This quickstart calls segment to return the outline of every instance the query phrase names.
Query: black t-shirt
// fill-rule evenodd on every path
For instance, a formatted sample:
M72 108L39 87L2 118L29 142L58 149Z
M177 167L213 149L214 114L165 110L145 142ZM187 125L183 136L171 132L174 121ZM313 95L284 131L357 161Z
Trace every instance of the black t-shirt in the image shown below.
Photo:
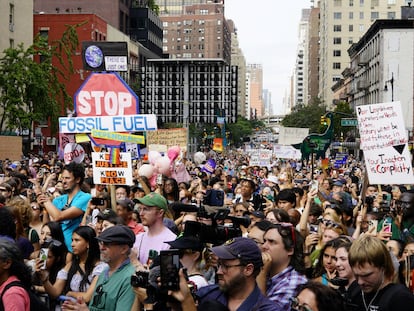
M358 306L357 310L366 311L414 311L414 295L404 286L400 284L389 284L379 291L375 299L373 299L376 293L365 294L365 307L362 297L362 292L359 293L359 295L352 297L356 300L352 301Z

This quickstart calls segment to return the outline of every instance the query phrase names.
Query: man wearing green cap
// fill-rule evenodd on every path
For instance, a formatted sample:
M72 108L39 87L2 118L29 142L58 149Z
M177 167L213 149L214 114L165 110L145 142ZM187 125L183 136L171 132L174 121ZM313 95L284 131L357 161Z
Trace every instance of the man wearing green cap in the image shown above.
M164 215L168 208L167 200L161 195L157 193L152 192L141 198L138 199L139 203L139 214L142 224L148 228L146 232L138 234L133 248L137 253L139 262L144 265L148 263L148 259L150 250L154 250L158 252L161 250L165 250L170 248L170 246L164 242L175 240L176 235L164 225L163 221Z

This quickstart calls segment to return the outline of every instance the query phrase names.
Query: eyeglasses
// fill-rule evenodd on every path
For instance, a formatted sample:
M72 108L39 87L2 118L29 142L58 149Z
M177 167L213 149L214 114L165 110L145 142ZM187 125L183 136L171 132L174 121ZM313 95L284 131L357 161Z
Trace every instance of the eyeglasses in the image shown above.
M296 297L292 297L291 299L290 297L290 302L291 310L294 311L311 311L313 310L309 307L305 305L301 305Z
M273 224L278 230L280 235L285 236L291 235L290 236L292 240L294 246L295 244L296 246L296 237L295 230L292 224L290 223L289 223L282 222Z
M222 270L222 272L226 273L227 272L229 268L236 267L246 266L244 264L240 264L230 265L224 264L223 262L219 261L217 267Z
M0 188L0 192L8 192L10 191L5 188Z
M139 213L147 213L155 209L159 209L159 208L155 206L149 207L145 206L143 207L139 207Z
M339 228L341 227L340 224L337 223L331 220L325 219L321 219L321 221L326 227Z

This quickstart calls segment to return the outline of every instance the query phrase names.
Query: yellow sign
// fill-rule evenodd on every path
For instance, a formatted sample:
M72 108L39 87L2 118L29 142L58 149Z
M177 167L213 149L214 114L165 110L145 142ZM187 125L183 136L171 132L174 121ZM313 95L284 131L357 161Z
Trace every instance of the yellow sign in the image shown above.
M114 132L92 129L91 133L92 137L97 138L112 140L125 142L129 143L144 144L145 140L144 136L138 135L127 134Z

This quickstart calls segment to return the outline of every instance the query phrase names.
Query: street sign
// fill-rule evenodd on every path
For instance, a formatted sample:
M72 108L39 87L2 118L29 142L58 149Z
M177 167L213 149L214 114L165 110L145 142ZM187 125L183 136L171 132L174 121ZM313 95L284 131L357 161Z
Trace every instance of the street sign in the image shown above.
M351 118L342 118L341 121L341 126L357 126L358 124L357 119Z

